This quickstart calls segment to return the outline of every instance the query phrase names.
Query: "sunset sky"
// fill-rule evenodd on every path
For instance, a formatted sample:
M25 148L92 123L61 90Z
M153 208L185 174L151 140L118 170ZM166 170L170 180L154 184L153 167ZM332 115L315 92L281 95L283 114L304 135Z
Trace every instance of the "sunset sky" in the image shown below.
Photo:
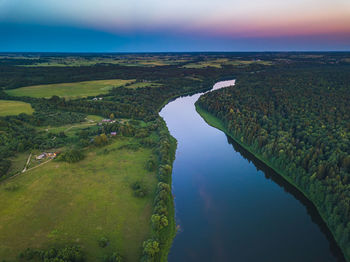
M193 0L58 0L0 0L0 51L14 51L123 52L172 51L235 51L324 50L350 50L350 0Z

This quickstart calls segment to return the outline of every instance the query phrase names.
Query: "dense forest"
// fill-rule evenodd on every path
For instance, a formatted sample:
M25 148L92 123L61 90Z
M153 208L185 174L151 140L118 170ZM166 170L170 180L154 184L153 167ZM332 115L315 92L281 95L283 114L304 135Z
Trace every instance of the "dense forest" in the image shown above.
M297 186L317 207L320 213L325 220L343 251L346 257L350 258L350 102L350 66L339 65L312 65L274 69L239 75L235 86L209 93L201 97L196 104L222 121L231 136L282 174L291 182Z

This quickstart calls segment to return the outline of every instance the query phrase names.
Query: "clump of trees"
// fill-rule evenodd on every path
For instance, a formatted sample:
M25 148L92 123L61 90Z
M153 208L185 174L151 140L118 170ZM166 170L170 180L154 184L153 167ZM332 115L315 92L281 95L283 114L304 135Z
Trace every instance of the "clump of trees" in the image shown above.
M85 157L84 153L80 150L76 149L72 149L61 153L59 155L57 158L58 161L62 161L70 163L75 163L80 161L84 159Z
M107 135L103 133L99 135L94 138L94 142L96 146L103 146L107 144L108 144L108 137L106 136Z
M108 238L104 237L101 237L98 241L98 243L99 247L105 248L103 247L106 247L109 243L109 242Z
M131 184L131 188L133 189L134 193L135 196L137 197L141 197L141 198L146 196L148 192L148 190L146 186L143 182L139 181L137 181Z
M123 261L122 257L119 253L115 252L110 255L108 255L104 256L103 261L104 262L121 262Z
M160 251L160 246L158 241L153 239L149 239L146 241L144 241L143 246L143 256L141 260L141 261L146 262L150 262L155 261L155 259L157 255Z

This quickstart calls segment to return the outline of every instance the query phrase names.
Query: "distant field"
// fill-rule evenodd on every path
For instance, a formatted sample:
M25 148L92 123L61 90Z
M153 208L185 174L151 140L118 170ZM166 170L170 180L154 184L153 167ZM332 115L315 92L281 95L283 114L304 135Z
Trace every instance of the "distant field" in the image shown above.
M112 80L104 80L90 81L67 83L51 84L45 85L41 85L31 86L8 90L6 90L7 93L14 96L26 96L40 98L38 97L43 97L48 98L54 95L62 97L71 98L94 96L107 93L111 88L122 86L128 83L132 83L134 80L110 79Z
M18 176L0 185L0 257L9 261L16 261L18 253L28 247L46 248L53 245L78 244L82 246L88 257L88 261L102 261L103 255L117 251L125 257L125 261L138 261L142 251L142 243L150 234L150 219L155 189L157 181L155 172L150 172L145 169L146 162L152 153L151 149L140 149L136 151L125 149L116 149L122 145L132 142L133 138L120 138L114 144L95 150L89 150L87 158L78 163L70 164L62 162L52 161L38 168ZM138 198L134 196L130 184L138 180L143 181L147 186L150 193L144 198ZM98 247L98 240L102 237L108 237L109 245L104 248ZM11 185L15 185L19 188L12 191L8 189ZM107 155L105 149L110 151Z
M211 60L198 62L196 63L190 63L183 66L185 68L198 68L213 67L220 68L224 65L244 66L247 65L255 63L257 64L270 65L273 63L269 61L255 60L231 60L226 58L222 58L222 59Z
M89 66L93 66L97 64L110 64L128 66L144 66L146 67L172 65L188 61L183 58L175 59L170 57L162 56L147 57L139 56L127 57L123 56L119 57L98 57L86 58L77 56L75 57L50 57L47 61L21 65L25 67L70 67ZM16 57L0 56L0 59L15 59L13 58L22 59L29 59L33 61L38 60L40 57L22 57L20 56Z
M34 111L30 104L24 102L18 101L12 101L4 100L0 100L0 116L17 115L21 113L32 114Z

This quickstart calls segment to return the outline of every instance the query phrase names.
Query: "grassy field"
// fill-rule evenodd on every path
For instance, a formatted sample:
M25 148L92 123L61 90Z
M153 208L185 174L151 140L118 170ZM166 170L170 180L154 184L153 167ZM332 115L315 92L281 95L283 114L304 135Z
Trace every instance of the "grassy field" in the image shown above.
M11 162L12 160L11 166L8 172L8 174L15 174L21 172L24 168L27 161L28 157L30 154L30 152L21 152L23 153L19 153L15 156L10 158Z
M41 248L71 244L80 244L88 257L88 261L101 261L103 255L118 251L129 261L138 261L142 251L142 242L150 235L150 219L156 184L156 174L145 170L145 164L152 153L150 149L140 149L136 151L117 148L123 145L132 142L132 138L119 138L114 143L103 148L88 151L85 159L78 163L70 164L63 162L52 161L40 167L0 184L0 257L9 261L15 261L18 253L28 247ZM143 181L148 188L150 193L144 198L134 197L130 184L136 181ZM104 248L98 247L98 240L102 237L108 237L109 245ZM17 189L8 190L12 185L16 185ZM105 149L110 152L105 154Z
M60 126L50 126L38 127L37 130L50 132L51 133L57 134L61 132L63 132L68 136L74 135L78 130L84 129L88 127L96 126L96 124L100 122L103 118L104 117L93 115L88 115L85 122L71 124Z
M134 82L134 80L111 79L109 80L85 81L81 82L65 83L42 85L30 86L5 91L10 95L15 96L26 96L40 98L38 97L43 97L48 98L54 95L67 98L72 98L92 96L96 96L100 94L105 94L114 87L124 86L125 84Z
M34 111L30 104L24 102L18 101L12 101L4 100L0 100L0 116L17 115L21 113L32 114Z

